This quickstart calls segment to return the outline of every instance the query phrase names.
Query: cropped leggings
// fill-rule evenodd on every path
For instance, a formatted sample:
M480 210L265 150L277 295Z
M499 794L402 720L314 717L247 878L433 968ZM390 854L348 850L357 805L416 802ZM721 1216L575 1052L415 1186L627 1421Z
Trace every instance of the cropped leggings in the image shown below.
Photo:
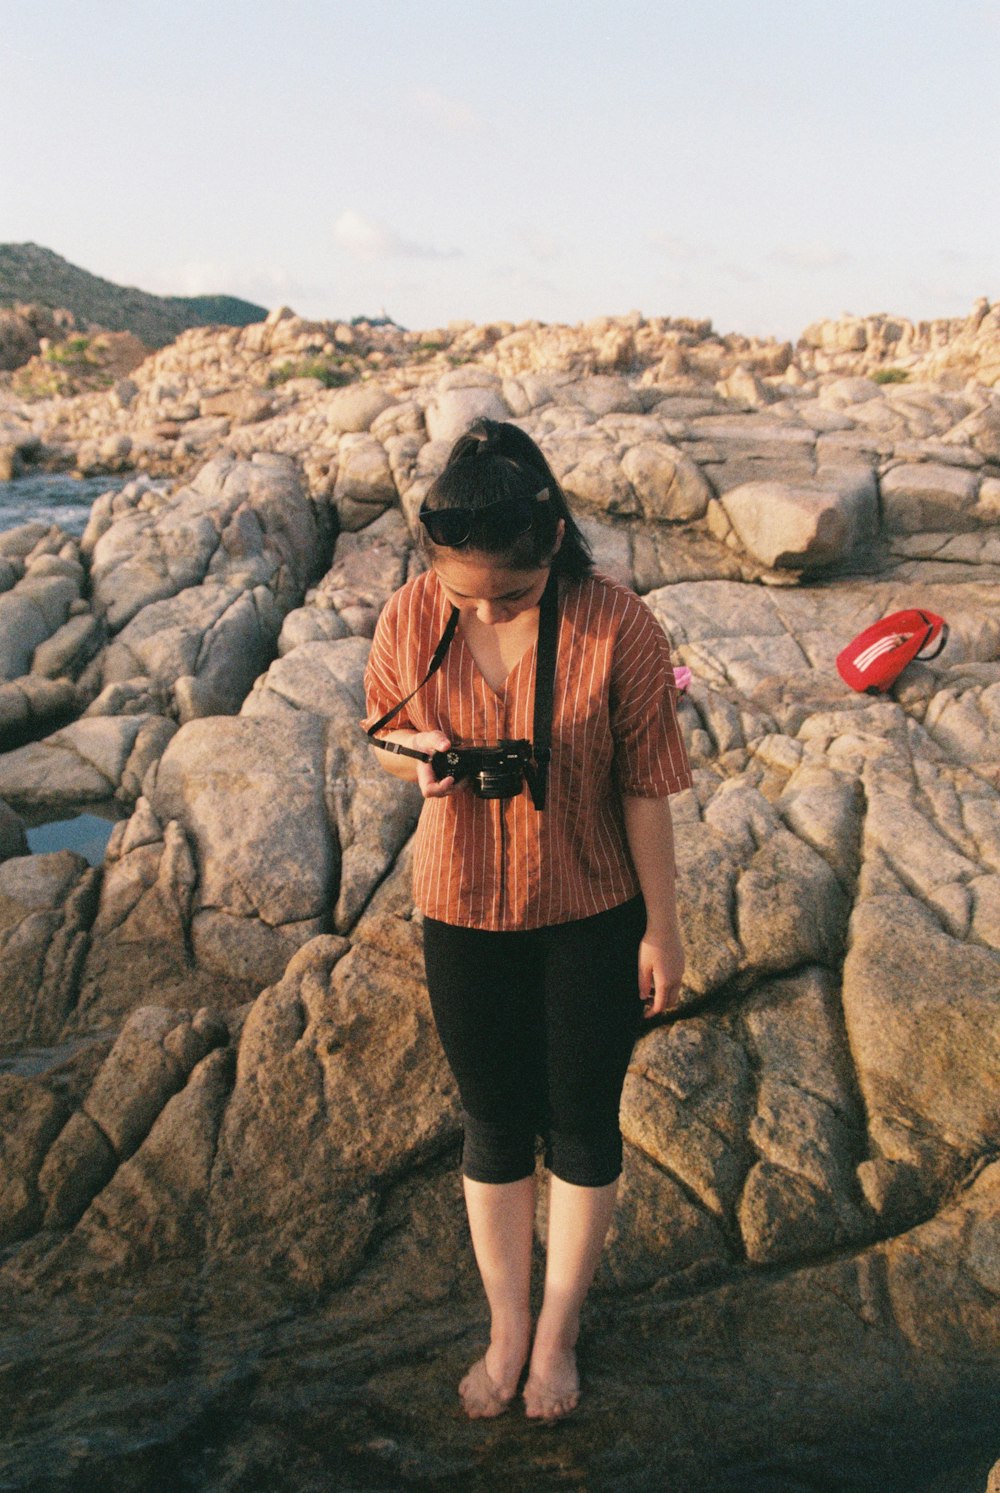
M534 1173L536 1137L544 1140L546 1164L555 1176L576 1185L598 1187L613 1181L621 1172L620 1096L643 1011L638 986L638 947L646 925L644 903L641 897L589 918L533 930L495 932L459 927L424 917L424 948L428 987L437 1030L459 1088L464 1114L463 1173L472 1180L490 1183L514 1182Z

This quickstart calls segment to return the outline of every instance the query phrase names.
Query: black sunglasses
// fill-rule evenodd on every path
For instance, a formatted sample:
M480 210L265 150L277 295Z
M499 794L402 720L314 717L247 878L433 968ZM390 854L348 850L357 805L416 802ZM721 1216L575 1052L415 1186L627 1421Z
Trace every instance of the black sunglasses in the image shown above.
M468 542L476 531L501 543L511 542L529 532L533 525L535 504L549 500L548 488L542 490L533 498L521 497L503 498L477 509L461 507L434 510L421 507L419 518L432 542L442 547L458 547Z

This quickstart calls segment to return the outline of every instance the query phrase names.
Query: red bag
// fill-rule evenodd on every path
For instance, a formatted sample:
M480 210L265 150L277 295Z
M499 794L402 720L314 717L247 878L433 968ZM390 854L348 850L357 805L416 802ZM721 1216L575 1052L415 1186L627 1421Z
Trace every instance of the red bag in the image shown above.
M856 692L885 693L909 662L914 659L929 660L938 656L947 642L948 627L942 618L918 608L890 614L862 632L837 655L836 664L842 679ZM940 639L932 652L926 654L921 651L940 634Z

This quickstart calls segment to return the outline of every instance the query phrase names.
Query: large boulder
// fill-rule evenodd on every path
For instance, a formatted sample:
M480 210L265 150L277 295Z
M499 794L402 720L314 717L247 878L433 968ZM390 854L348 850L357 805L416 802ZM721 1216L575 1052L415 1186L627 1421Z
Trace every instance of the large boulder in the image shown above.
M504 422L510 418L510 412L501 392L500 379L476 370L459 368L440 380L425 412L427 431L430 441L443 443L450 447L478 417Z
M808 570L837 564L850 558L861 544L870 544L878 530L877 496L870 472L862 470L859 480L836 485L819 482L749 482L727 490L722 497L723 506L742 544L761 562L770 567Z
M0 595L0 680L14 680L29 673L35 651L63 627L69 617L71 605L80 598L79 582L69 575L29 573L11 589Z
M0 1016L6 1044L54 1042L77 1001L80 978L97 903L100 873L89 866L83 857L66 850L49 854L15 857L0 863Z
M889 532L907 534L924 531L949 532L973 530L984 522L995 522L995 514L979 515L977 502L981 481L979 473L959 467L924 462L917 464L901 464L887 471L880 482L884 523Z
M646 441L629 447L622 461L622 470L637 497L641 514L647 520L683 521L701 518L705 513L712 491L700 468L680 450L664 442Z
M112 512L84 535L84 549L89 555L94 602L112 630L117 632L149 605L209 581L240 590L266 585L284 610L299 600L320 559L316 519L294 463L288 457L259 452L249 460L221 457L205 465L192 482L169 497L138 487L130 507L118 516Z
M0 793L16 807L58 808L111 799L130 805L136 801L146 769L157 759L176 730L175 723L158 715L141 714L116 717L96 717L81 719L43 739L0 755Z

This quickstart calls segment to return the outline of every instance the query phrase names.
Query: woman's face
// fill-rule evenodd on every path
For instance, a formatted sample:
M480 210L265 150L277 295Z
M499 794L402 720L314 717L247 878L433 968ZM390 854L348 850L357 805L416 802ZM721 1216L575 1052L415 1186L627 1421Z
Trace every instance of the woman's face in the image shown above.
M513 569L498 563L494 557L477 552L440 550L434 557L433 568L449 602L465 614L474 614L479 622L489 625L502 624L539 605L549 574L550 566L527 569Z

